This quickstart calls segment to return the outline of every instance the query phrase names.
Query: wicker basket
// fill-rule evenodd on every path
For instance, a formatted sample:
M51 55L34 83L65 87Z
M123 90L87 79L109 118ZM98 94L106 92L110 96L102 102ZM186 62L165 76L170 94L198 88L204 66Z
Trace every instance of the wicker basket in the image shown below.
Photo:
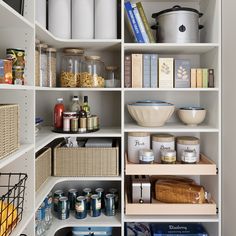
M4 158L5 157L15 151L19 148L19 105L15 104L11 104L7 105L3 104L5 105L0 105L0 159Z
M117 143L116 146L111 148L70 148L57 146L54 150L53 161L54 176L68 177L83 176L119 176L119 147Z
M43 183L51 176L51 163L52 157L51 152L51 148L44 148L38 153L36 155L35 167L36 181L35 186L36 184L36 191L40 188Z

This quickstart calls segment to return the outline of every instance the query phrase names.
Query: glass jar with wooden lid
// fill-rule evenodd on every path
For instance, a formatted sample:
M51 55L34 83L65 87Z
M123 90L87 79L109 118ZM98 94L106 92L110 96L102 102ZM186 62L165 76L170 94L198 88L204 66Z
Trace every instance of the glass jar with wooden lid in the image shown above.
M121 86L121 82L120 82L118 66L106 66L106 74L105 83L105 87L110 88L117 88Z

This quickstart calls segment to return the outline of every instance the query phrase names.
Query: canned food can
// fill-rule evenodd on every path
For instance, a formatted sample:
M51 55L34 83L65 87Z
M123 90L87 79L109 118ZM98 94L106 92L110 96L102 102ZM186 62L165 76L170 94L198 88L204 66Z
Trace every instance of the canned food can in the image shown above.
M114 216L116 212L115 211L115 195L113 194L106 194L105 199L105 214L108 216Z
M92 116L93 122L93 130L98 130L99 128L99 117L95 115Z
M58 212L58 208L59 198L60 198L64 196L64 192L62 190L58 190L54 192L53 199L54 211L57 212Z
M58 208L58 217L60 220L64 220L69 218L69 202L67 197L61 197L60 199L59 197Z
M100 197L96 194L95 194L91 196L91 200L90 211L92 217L97 217L101 215L101 201Z
M115 196L115 209L118 209L119 205L119 197L118 190L115 188L111 188L109 189L109 193L116 195Z
M78 118L72 118L70 122L70 130L73 132L78 132Z
M70 210L75 210L75 207L76 199L78 195L78 191L75 189L71 189L69 190L68 191L68 201L69 199Z
M101 200L101 208L103 209L105 207L104 196L104 189L102 188L97 188L96 190L95 188L95 193L98 195Z
M9 48L10 49L6 49L6 54L7 59L12 61L14 67L15 66L19 66L24 68L25 66L25 50L21 49Z
M17 66L18 67L13 67L12 72L13 84L20 85L24 85L24 68Z
M75 217L78 219L83 219L87 217L86 199L85 196L80 196L76 198L75 209Z
M87 130L89 131L93 131L94 129L93 121L93 117L88 117L87 120Z
M83 191L83 195L85 196L86 200L86 209L89 210L90 210L90 203L92 192L91 188L84 188Z

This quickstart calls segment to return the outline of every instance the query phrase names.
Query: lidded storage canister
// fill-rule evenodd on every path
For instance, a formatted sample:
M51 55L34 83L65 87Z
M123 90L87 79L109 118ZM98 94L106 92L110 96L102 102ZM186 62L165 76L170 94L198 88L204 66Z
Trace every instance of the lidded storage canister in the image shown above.
M56 87L56 52L57 52L56 48L55 48L49 47L51 48L47 48L47 72L48 86L51 87Z
M150 133L142 132L131 132L129 133L128 134L128 161L132 162L133 163L139 163L139 151L142 149L150 149Z
M106 75L105 86L108 88L117 88L121 86L121 84L118 73L118 67L116 66L106 66Z
M103 61L102 63L100 56L86 56L85 58L84 69L82 75L81 73L80 82L80 87L89 88L100 88L105 86L104 74L105 66Z
M38 44L39 46L40 42L37 38L35 41L35 86L39 86L40 84L40 75L39 60L39 49Z
M75 48L66 48L63 50L64 54L62 59L61 70L60 83L61 87L78 87L79 85L79 80L80 74L82 71L82 67L84 59L83 54L84 54L84 50L83 49Z
M39 77L39 86L44 87L48 87L47 78L47 51L46 53L48 46L47 44L38 44L39 56L39 68L40 72Z
M177 137L177 160L181 162L181 158L183 153L183 151L188 150L195 150L196 152L196 161L199 162L200 156L200 140L198 138L189 136L180 136L182 137Z
M161 163L161 151L165 149L175 150L175 139L173 135L167 134L157 134L152 136L152 147L154 154L155 159L153 160L157 163Z

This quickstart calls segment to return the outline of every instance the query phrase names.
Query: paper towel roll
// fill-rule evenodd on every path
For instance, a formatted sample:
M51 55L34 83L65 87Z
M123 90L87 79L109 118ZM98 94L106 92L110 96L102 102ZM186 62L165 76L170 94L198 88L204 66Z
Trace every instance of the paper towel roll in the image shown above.
M95 38L98 39L116 39L117 37L117 0L95 0Z
M93 39L94 37L94 0L72 0L72 38L75 39Z
M48 0L48 10L49 14L48 18L49 20L48 25L49 23L49 30L54 36L65 39L70 39L71 37L71 0Z
M42 27L46 28L46 0L36 0L36 20Z

